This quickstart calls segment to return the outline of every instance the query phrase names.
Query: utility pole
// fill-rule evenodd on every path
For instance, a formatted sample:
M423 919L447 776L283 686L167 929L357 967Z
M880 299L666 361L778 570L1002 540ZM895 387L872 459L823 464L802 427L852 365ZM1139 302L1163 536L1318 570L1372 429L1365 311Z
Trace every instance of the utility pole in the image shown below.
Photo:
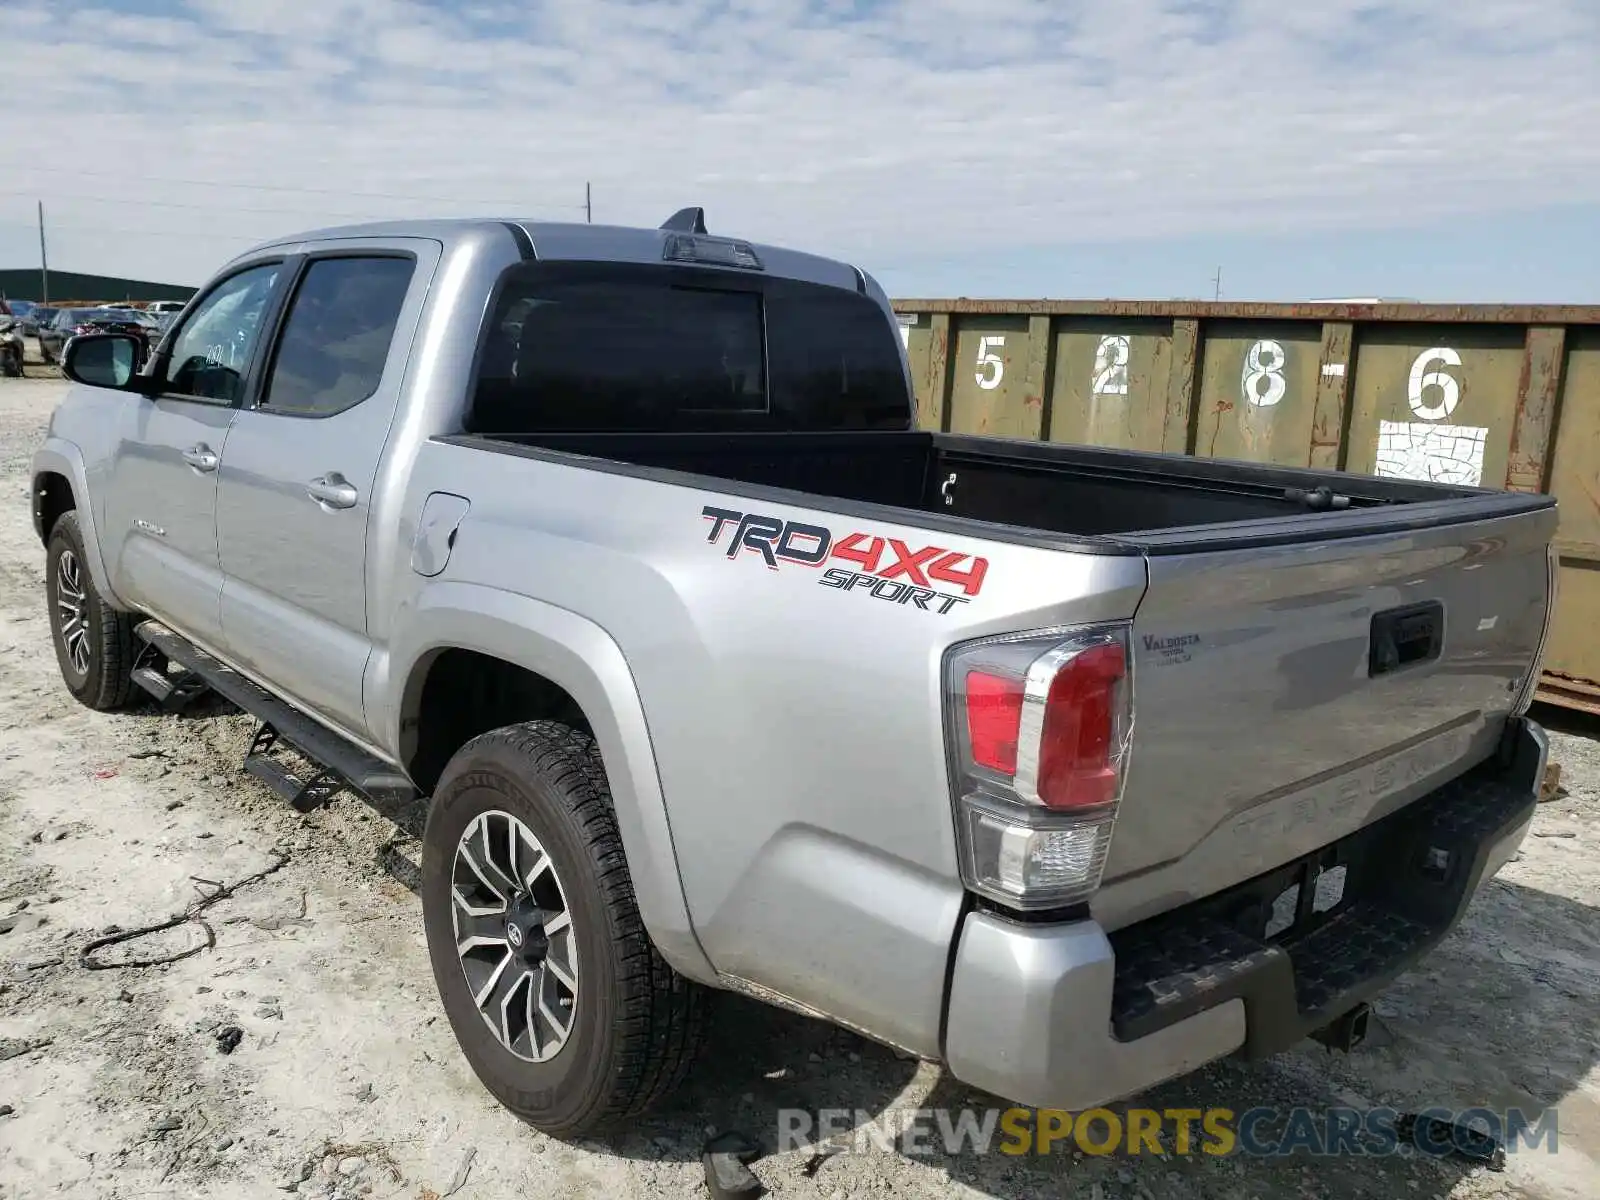
M592 184L586 181L586 223L592 223Z
M42 200L38 202L38 216L41 257L41 304L49 305L49 278L44 211Z
M1222 270L1222 266L1219 264L1214 280L1214 300L1220 301Z

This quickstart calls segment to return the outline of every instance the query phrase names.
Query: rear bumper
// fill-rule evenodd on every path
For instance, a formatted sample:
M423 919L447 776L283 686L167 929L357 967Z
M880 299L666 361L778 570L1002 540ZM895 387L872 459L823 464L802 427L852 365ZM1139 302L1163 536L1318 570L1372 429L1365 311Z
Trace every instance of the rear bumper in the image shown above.
M1273 872L1108 936L1093 920L1063 925L1023 924L983 911L965 917L950 986L944 1057L961 1080L1024 1104L1078 1110L1121 1098L1237 1051L1252 1059L1278 1053L1383 989L1456 926L1477 890L1514 854L1530 826L1548 751L1541 728L1524 719L1512 725L1505 754L1355 834ZM1343 895L1332 909L1315 913L1317 882L1342 868ZM1269 939L1264 932L1286 890L1295 925Z

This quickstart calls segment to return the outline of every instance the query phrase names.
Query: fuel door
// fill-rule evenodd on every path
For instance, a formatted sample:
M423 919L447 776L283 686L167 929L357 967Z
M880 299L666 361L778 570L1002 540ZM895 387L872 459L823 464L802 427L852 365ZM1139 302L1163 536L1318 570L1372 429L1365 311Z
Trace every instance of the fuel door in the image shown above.
M460 525L470 509L470 502L465 498L451 493L434 492L427 497L418 521L411 557L412 568L417 574L427 577L437 576L445 569Z

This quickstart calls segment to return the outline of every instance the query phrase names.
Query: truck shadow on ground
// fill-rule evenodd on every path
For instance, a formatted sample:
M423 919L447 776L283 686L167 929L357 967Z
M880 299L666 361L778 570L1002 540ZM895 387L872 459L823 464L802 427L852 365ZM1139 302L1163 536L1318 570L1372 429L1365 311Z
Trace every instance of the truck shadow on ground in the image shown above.
M1202 1196L1446 1197L1478 1164L1466 1158L1403 1153L1325 1158L1302 1151L1283 1156L1205 1154L1199 1126L1189 1155L1174 1154L1173 1122L1164 1122L1166 1155L1127 1155L1128 1110L1228 1109L1238 1118L1255 1107L1278 1110L1258 1128L1277 1143L1294 1108L1309 1109L1314 1126L1325 1130L1329 1108L1387 1106L1401 1113L1418 1113L1435 1106L1457 1112L1479 1106L1502 1112L1519 1107L1535 1126L1545 1109L1556 1107L1558 1136L1580 1142L1591 1155L1600 1139L1600 1108L1585 1097L1580 1084L1600 1059L1600 917L1593 908L1565 897L1497 880L1480 894L1463 926L1376 1000L1376 1032L1350 1055L1335 1055L1310 1041L1282 1056L1254 1064L1228 1060L1109 1108L1122 1124L1123 1139L1113 1154L1084 1154L1062 1141L1051 1155L958 1154L945 1159L950 1177L992 1197L1018 1198L1091 1191L1096 1182L1110 1195ZM1006 1106L944 1076L925 1103L930 1107ZM1518 1151L1525 1157L1549 1153L1544 1144Z
M1402 1115L1432 1109L1520 1109L1534 1128L1547 1108L1557 1108L1558 1138L1591 1149L1600 1142L1600 1108L1584 1097L1580 1084L1600 1058L1600 916L1590 906L1524 886L1496 881L1477 899L1467 923L1378 999L1375 1032L1353 1054L1336 1055L1311 1042L1264 1063L1226 1061L1108 1107L1122 1135L1109 1147L1104 1118L1095 1123L1090 1153L1062 1139L1048 1152L1004 1153L1001 1145L1017 1146L998 1119L1012 1104L939 1074L919 1108L946 1111L954 1124L966 1110L979 1128L989 1119L994 1130L986 1153L968 1144L948 1153L935 1120L924 1120L922 1145L908 1151L903 1140L885 1147L864 1134L864 1121L890 1140L905 1127L898 1109L919 1065L845 1031L727 994L716 996L710 1046L679 1092L623 1134L591 1141L591 1147L629 1158L694 1160L709 1131L736 1130L758 1141L769 1156L777 1147L782 1111L846 1110L854 1115L840 1141L853 1151L819 1164L811 1183L821 1197L875 1186L861 1155L908 1156L978 1193L1002 1200L1068 1195L1117 1197L1326 1197L1336 1200L1403 1195L1442 1200L1481 1165L1459 1154L1439 1157L1411 1151L1324 1157L1303 1149L1276 1156L1237 1148L1227 1156L1204 1152L1209 1140L1196 1117L1189 1152L1180 1154L1172 1118L1160 1125L1163 1154L1129 1153L1129 1110L1229 1110L1235 1130L1251 1109L1272 1110L1253 1124L1258 1140L1270 1150L1294 1119L1326 1136L1330 1109L1389 1108ZM1524 1158L1549 1153L1548 1142L1518 1151ZM1033 1114L1024 1114L1017 1128L1032 1128Z
M1162 1124L1164 1154L1127 1153L1129 1110L1229 1110L1237 1118L1255 1108L1275 1110L1258 1128L1271 1140L1298 1108L1325 1130L1329 1108L1383 1106L1399 1112L1519 1108L1535 1124L1545 1108L1558 1107L1559 1138L1593 1156L1600 1147L1600 1107L1585 1097L1580 1084L1600 1060L1600 915L1592 905L1499 878L1478 895L1461 927L1375 1000L1375 1033L1350 1056L1331 1055L1312 1043L1262 1063L1223 1062L1110 1107L1123 1135L1109 1153L1087 1153L1063 1139L1048 1153L1002 1153L1006 1137L997 1117L1012 1105L938 1073L920 1109L946 1111L952 1121L969 1109L980 1128L991 1110L997 1119L987 1153L968 1146L947 1153L934 1122L923 1123L933 1133L916 1152L880 1148L853 1132L840 1140L871 1155L907 1156L982 1195L1008 1200L1060 1195L1176 1199L1182 1197L1447 1197L1477 1165L1470 1159L1406 1153L1318 1157L1303 1149L1287 1155L1207 1154L1198 1128L1189 1154L1178 1154L1171 1118ZM676 1094L621 1133L587 1141L588 1148L630 1159L696 1161L709 1134L738 1130L774 1153L783 1112L849 1111L852 1129L898 1130L894 1109L926 1086L917 1063L841 1029L730 994L713 995L708 1047ZM877 1186L854 1153L820 1162L812 1179L786 1181L786 1193L813 1185L820 1197ZM397 825L401 840L421 837L426 799L390 805L352 798ZM395 845L379 853L383 869L415 892L415 864ZM1600 722L1579 718L1548 722L1586 736L1600 730ZM1519 1152L1526 1157L1549 1153L1541 1146ZM1095 1134L1104 1143L1109 1127L1102 1121Z

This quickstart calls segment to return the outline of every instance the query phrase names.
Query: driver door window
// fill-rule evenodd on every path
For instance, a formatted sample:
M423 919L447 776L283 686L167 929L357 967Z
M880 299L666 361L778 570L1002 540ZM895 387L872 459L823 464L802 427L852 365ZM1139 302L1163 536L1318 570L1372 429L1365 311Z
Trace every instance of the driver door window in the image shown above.
M272 263L246 269L222 282L199 303L174 340L165 367L165 393L232 405L242 397L244 380L260 334L264 313L283 264Z

